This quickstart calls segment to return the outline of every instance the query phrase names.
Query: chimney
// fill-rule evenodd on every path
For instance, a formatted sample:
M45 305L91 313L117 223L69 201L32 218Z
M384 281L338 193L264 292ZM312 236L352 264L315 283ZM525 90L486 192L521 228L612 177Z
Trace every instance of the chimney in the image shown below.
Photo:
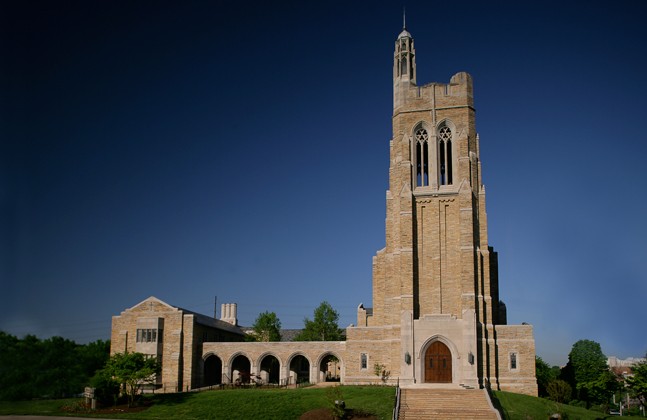
M235 303L227 304L229 303L223 303L221 306L221 320L236 326L238 325L237 318L237 304Z

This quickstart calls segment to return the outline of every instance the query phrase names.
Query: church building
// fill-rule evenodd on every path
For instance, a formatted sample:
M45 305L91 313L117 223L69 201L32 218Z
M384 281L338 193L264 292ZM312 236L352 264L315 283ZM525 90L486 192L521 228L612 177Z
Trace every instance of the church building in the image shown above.
M385 381L402 385L431 384L470 388L486 387L537 396L534 332L531 325L507 325L505 304L499 298L497 254L488 243L487 216L485 208L485 188L482 183L479 138L476 129L472 77L464 72L454 74L449 82L418 85L415 46L411 34L404 28L395 41L393 68L393 109L388 190L386 194L386 244L373 258L372 308L360 304L357 311L357 324L346 329L347 341L337 342L241 342L234 311L224 320L211 319L211 337L235 337L230 341L215 340L205 333L205 321L171 325L145 301L113 318L112 353L138 348L131 342L124 344L125 337L138 337L140 322L162 322L164 346L158 352L165 365L189 354L197 355L181 369L164 369L159 384L174 384L179 389L191 389L219 383L233 382L244 372L251 372L269 382L307 381L315 383L329 378L331 361L336 366L333 374L346 384L366 384L380 382L373 367L380 364L389 374ZM172 357L163 355L175 340L181 342L174 347L183 349ZM171 314L171 305L159 306ZM137 316L155 321L138 321Z

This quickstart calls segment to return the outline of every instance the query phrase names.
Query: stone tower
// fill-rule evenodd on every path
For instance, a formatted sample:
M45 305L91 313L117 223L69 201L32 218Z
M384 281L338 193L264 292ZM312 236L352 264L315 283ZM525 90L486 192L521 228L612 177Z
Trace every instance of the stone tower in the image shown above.
M531 325L507 326L505 305L499 299L497 268L497 255L488 244L485 188L482 183L478 135L476 131L472 78L465 72L455 74L448 83L417 84L416 52L411 34L404 27L395 43L393 70L393 130L390 149L389 188L386 194L386 245L373 259L373 308L358 307L358 327L348 330L349 353L358 344L359 366L372 353L372 360L389 368L391 377L398 377L401 383L447 383L475 387L487 386L536 395L534 338Z

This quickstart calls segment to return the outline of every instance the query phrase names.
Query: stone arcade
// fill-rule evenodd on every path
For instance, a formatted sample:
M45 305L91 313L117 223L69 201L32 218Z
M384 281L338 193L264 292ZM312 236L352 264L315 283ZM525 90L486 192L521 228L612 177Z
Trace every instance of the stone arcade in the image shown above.
M390 373L390 381L402 384L441 383L467 387L486 387L533 395L537 394L535 371L535 349L532 325L506 325L506 306L499 300L497 254L488 244L485 188L481 182L481 165L471 76L463 72L455 74L448 83L417 84L416 55L413 38L404 28L395 42L393 73L393 132L390 144L389 188L386 194L386 245L373 259L373 308L358 307L357 326L348 327L346 342L241 342L244 333L237 325L235 304L223 305L222 319L218 320L173 307L152 297L114 317L112 327L112 352L141 351L162 358L163 370L158 381L166 390L189 389L235 380L241 372L252 372L271 382L306 380L313 383L321 381L330 373L330 361L337 360L335 372L345 384L377 383L373 364L383 364Z

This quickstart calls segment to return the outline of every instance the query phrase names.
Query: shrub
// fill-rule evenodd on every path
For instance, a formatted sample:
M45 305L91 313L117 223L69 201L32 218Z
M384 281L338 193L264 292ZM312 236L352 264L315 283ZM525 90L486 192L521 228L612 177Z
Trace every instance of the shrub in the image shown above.
M117 405L120 389L120 385L115 381L104 373L100 371L92 378L90 382L91 386L95 388L95 397L101 406Z
M550 381L546 387L547 392L550 400L560 403L568 403L571 397L572 393L572 389L570 385L566 382L562 380L558 379L556 380Z

